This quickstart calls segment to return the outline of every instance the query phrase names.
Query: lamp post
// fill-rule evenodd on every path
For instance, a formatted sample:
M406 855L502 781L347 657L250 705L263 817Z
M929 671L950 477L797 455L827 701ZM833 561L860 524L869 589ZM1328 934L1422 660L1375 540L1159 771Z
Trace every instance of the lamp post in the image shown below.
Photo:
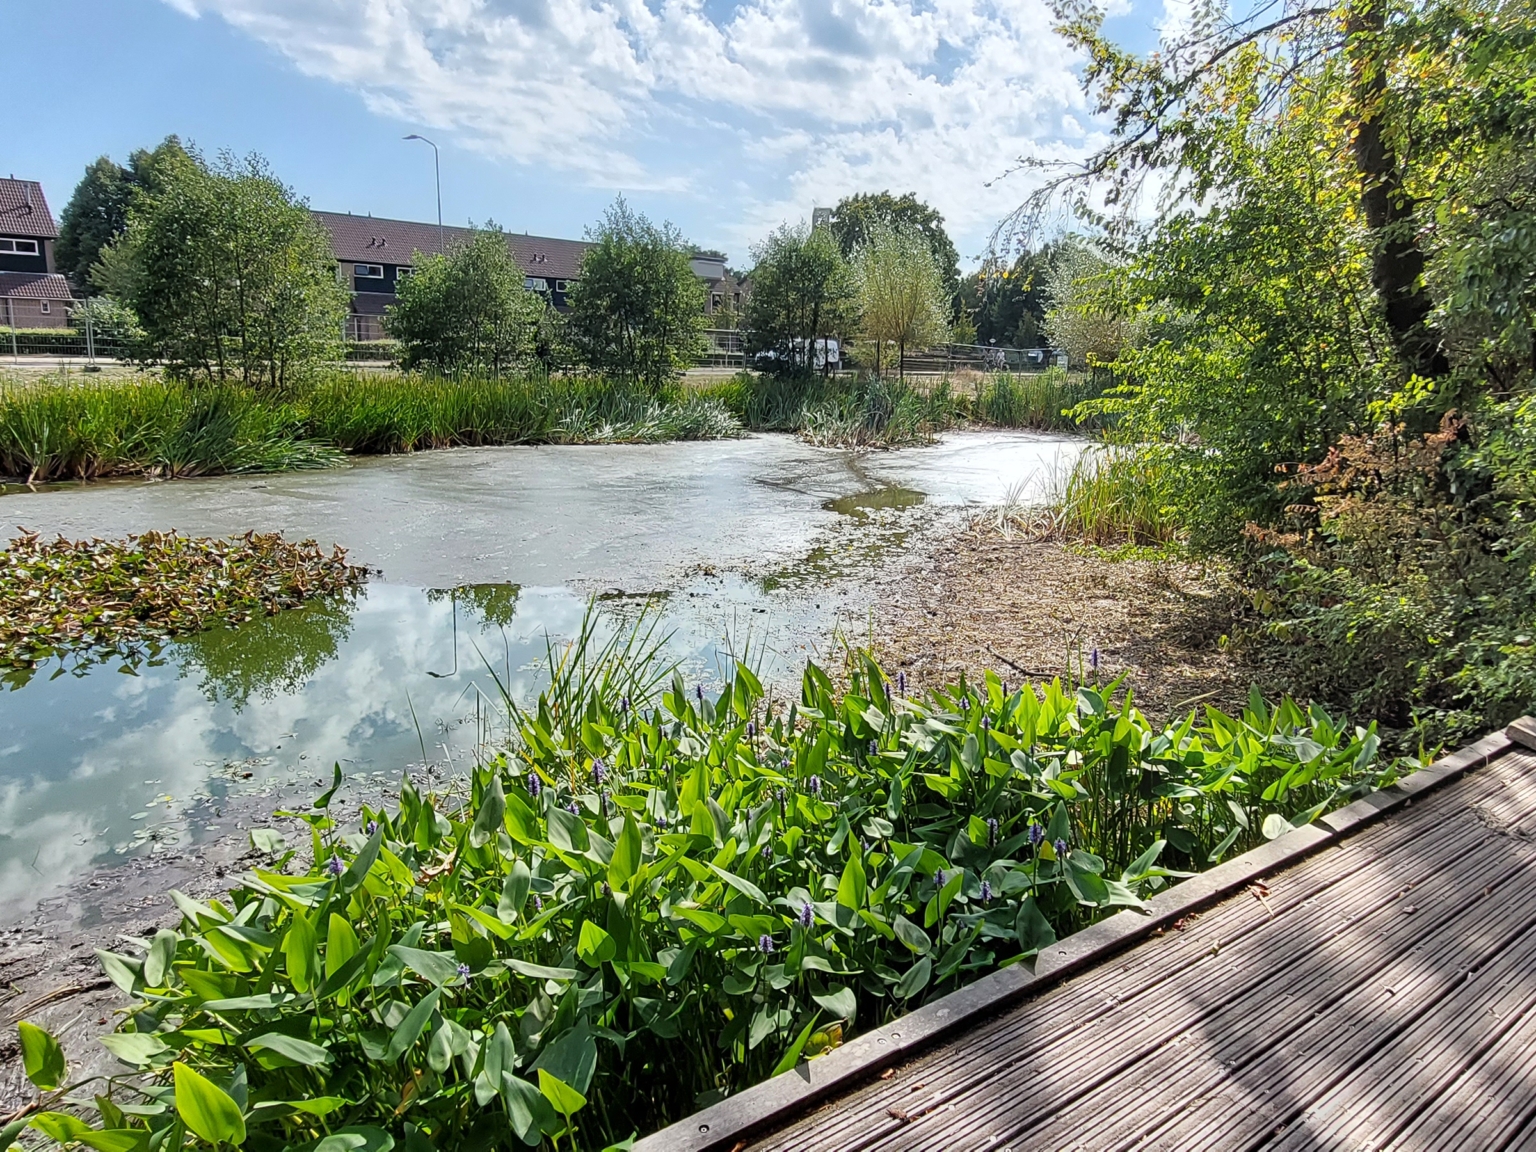
M411 134L404 137L405 140L415 140L427 143L434 149L434 170L436 189L438 225L439 230L440 252L446 255L446 249L442 219L440 173L438 146L431 140L418 134Z

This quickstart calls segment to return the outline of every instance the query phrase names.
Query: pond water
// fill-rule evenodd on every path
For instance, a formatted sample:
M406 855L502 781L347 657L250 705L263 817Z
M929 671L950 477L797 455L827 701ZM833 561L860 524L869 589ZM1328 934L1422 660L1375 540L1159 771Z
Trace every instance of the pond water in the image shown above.
M817 449L777 435L699 444L481 449L363 460L332 472L60 487L0 497L10 523L78 538L173 528L207 536L270 529L336 544L381 573L353 596L166 644L152 659L106 661L81 669L46 668L0 694L0 918L16 915L103 864L227 832L242 798L306 804L335 764L384 786L406 769L445 776L506 735L502 688L525 700L541 683L547 639L574 636L591 601L609 631L652 620L691 680L708 685L733 653L749 647L767 675L790 677L807 656L826 650L837 628L863 621L859 573L890 558L947 507L1000 502L1010 489L1036 487L1080 449L1073 440L1014 433L968 433L925 449L864 455Z

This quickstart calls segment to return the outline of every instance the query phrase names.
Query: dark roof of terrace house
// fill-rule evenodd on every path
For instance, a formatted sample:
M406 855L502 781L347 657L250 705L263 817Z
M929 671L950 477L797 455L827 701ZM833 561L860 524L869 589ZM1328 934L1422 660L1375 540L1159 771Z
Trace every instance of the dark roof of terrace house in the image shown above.
M0 234L42 239L56 239L58 232L39 182L0 177Z
M1385 1148L1400 1151L1532 1148L1536 1130L1536 723L1528 717L1361 800L1157 894L1142 911L1126 910L849 1042L834 1052L705 1109L638 1143L634 1152L803 1152L961 1152L1130 1148L1168 1152Z
M472 237L473 229L446 225L440 232L436 224L330 212L315 211L313 215L330 231L334 255L338 261L411 265L414 253L437 254L444 241L451 247ZM589 246L587 242L509 233L507 239L514 258L527 276L563 279L579 279L582 258Z
M7 298L61 301L71 301L73 297L66 279L63 275L55 273L28 273L0 271L0 298Z

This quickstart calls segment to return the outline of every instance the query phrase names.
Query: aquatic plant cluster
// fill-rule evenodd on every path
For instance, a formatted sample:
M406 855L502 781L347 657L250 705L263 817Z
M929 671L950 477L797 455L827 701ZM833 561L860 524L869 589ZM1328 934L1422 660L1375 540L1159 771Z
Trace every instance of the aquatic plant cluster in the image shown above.
M455 795L423 795L405 780L396 804L341 827L328 808L342 776L303 818L307 871L287 874L296 852L264 829L271 865L246 873L227 897L201 902L173 892L183 922L100 960L131 1003L119 1030L102 1041L134 1073L64 1095L65 1057L47 1033L22 1026L28 1073L47 1096L28 1124L58 1141L88 1138L92 1147L407 1148L610 1148L835 1047L856 1028L876 1025L1001 965L1025 961L1066 933L1118 908L1134 908L1164 884L1392 780L1400 765L1380 763L1373 730L1344 728L1319 711L1254 699L1240 718L1209 709L1158 730L1117 686L1007 685L995 677L912 700L867 657L858 657L841 698L822 669L807 666L798 702L776 705L742 665L718 693L685 683L633 639L599 646L589 632L552 663L551 684L528 709L509 704L518 738L509 752L475 770Z
M47 658L71 655L86 659L96 650L119 653L143 641L200 631L216 624L237 624L356 586L366 578L366 569L346 563L346 552L338 547L327 553L311 540L295 543L276 533L251 533L231 538L195 538L172 532L151 532L115 540L46 540L31 532L16 537L0 555L0 666L28 670Z
M585 377L447 378L337 371L286 390L259 390L232 383L190 383L153 377L73 384L50 381L8 385L0 390L0 474L37 482L131 474L176 477L215 473L288 470L334 466L348 454L381 454L460 446L526 443L618 443L740 436L740 421L716 400L682 391L658 396L641 387Z
M594 376L536 374L500 378L332 371L285 389L256 389L233 383L194 383L154 377L81 382L0 383L0 474L34 483L124 475L167 477L331 467L350 454L389 454L450 447L516 444L632 443L729 438L751 431L793 431L818 444L848 447L893 447L930 442L934 435L970 419L1008 427L1073 428L1069 410L1085 396L1082 380L1054 370L1029 377L993 376L969 390L942 382L927 388L908 382L819 377L779 378L748 375L697 388L677 384L660 390Z
M994 373L969 382L863 377L855 378L809 374L783 376L744 374L708 389L753 430L795 432L816 445L860 448L892 448L929 443L939 433L971 421L999 427L1065 431L1094 425L1080 423L1074 412L1077 405L1100 394L1091 379L1053 367L1045 372L1024 374Z

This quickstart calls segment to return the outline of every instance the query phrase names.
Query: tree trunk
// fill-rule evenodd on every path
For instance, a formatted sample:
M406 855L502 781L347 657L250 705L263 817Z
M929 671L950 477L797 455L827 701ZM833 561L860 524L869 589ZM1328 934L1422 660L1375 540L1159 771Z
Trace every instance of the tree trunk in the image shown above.
M1361 206L1373 239L1372 284L1381 302L1392 341L1402 363L1412 373L1431 378L1445 375L1450 368L1437 334L1427 321L1433 302L1423 281L1425 260L1415 228L1415 203L1405 189L1402 166L1384 130L1387 77L1382 41L1385 28L1385 0L1355 0L1345 21L1358 118L1352 146L1361 181Z

